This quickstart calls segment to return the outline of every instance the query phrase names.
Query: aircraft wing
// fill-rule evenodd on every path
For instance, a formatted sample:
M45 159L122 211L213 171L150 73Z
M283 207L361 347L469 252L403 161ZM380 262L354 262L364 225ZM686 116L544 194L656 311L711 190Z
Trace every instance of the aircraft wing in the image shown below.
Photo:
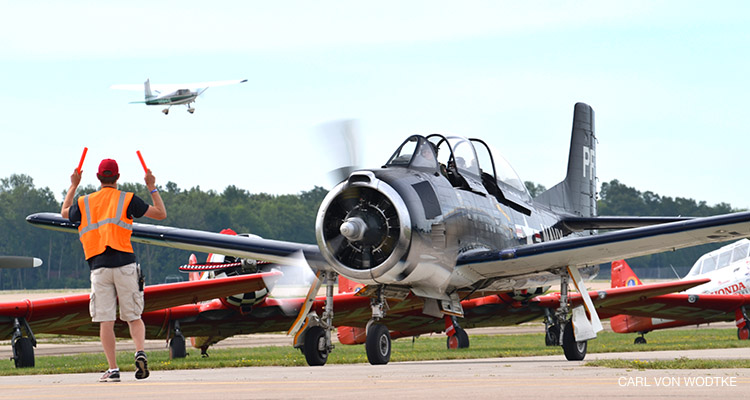
M750 295L744 294L731 294L727 295L713 294L695 294L673 293L616 305L608 308L607 313L622 314L663 319L693 321L697 323L717 321L730 321L735 319L735 311L741 307L750 305Z
M660 298L679 295L675 293L709 282L708 278L689 280L681 280L669 282L612 288L588 292L600 317L605 318L624 313L623 311L634 307L644 309ZM559 306L560 293L554 293L534 298L530 301L543 307L555 309ZM583 304L583 299L580 293L569 293L569 303L574 307Z
M598 264L624 258L629 258L712 242L720 242L750 236L750 211L700 218L609 232L597 235L571 237L560 240L524 245L498 252L484 251L467 252L459 256L456 267L463 269L463 273L481 278L493 278L514 276L552 270L569 266L577 267Z
M457 266L466 276L474 276L476 280L516 276L552 270L569 266L586 266L712 242L719 242L750 236L750 212L742 212L615 231L596 235L573 237L560 240L524 245L499 252L481 251L472 251L459 255ZM317 246L290 242L251 238L180 228L134 223L131 241L201 252L216 253L289 265L304 262L301 258L293 259L294 254L304 254L304 259L314 267L324 268L324 262ZM55 213L37 213L27 217L28 222L45 228L77 233L77 225Z
M42 265L42 260L34 257L10 256L0 256L0 268L34 268L38 267Z
M164 92L169 92L181 89L203 89L211 87L222 86L242 83L247 82L246 78L241 80L230 80L220 81L202 82L183 84L155 84L151 83L150 86L153 91ZM122 90L138 91L142 92L144 89L144 84L117 84L110 86L111 89Z
M0 339L5 340L11 337L15 318L24 317L35 333L89 334L90 326L94 327L94 334L98 334L97 324L92 324L89 312L89 293L34 300L24 300L0 303ZM275 271L270 273L254 274L208 280L184 282L150 286L144 287L144 313L175 306L203 301L239 293L259 290L265 287L264 280L278 278L282 273Z
M306 260L311 262L322 261L322 257L317 246L297 243L222 234L218 233L148 224L134 223L131 241L141 243L201 252L222 254L242 258L261 260L284 265L300 265L305 261L297 254L304 254ZM37 213L27 217L27 222L44 228L72 233L77 233L77 225L55 213Z

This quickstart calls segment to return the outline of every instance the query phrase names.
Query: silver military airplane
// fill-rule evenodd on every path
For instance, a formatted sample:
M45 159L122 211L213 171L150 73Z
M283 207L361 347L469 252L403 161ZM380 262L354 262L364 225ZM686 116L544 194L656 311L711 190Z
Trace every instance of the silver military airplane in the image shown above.
M162 112L167 115L171 106L184 104L188 107L187 111L192 114L196 109L190 105L203 93L210 87L222 86L247 82L247 79L241 80L220 81L185 84L165 84L151 85L148 78L143 85L123 84L112 85L111 88L121 90L144 90L145 94L145 100L131 102L131 104L140 103L144 103L147 105L166 105Z
M286 264L308 264L319 276L290 331L310 365L324 365L333 347L330 334L334 327L333 286L338 275L366 285L358 294L370 297L371 314L367 323L365 348L371 364L384 364L390 361L391 337L385 322L389 310L408 298L421 305L421 313L439 318L464 315L460 300L497 293L526 293L533 297L553 283L561 282L560 306L546 317L547 344L562 346L567 359L581 360L590 341L602 327L582 280L595 274L600 263L700 244L750 236L750 212L702 218L640 217L601 217L596 214L596 143L593 108L579 102L575 107L566 179L533 199L509 164L482 140L436 134L406 138L382 168L356 170L329 192L319 208L316 223L317 245L225 235L210 232L134 223L132 239L137 242ZM76 232L76 226L57 214L41 213L27 216L28 222L49 229ZM326 284L326 304L320 316L309 308L322 283ZM567 307L571 281L582 295L585 306ZM616 229L599 235L597 229Z

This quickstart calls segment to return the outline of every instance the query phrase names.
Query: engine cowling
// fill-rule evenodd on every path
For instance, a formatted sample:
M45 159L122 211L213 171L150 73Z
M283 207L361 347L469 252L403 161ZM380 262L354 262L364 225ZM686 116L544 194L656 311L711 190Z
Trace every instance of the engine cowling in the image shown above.
M319 247L324 257L337 273L362 283L395 283L401 261L408 252L411 239L411 220L407 207L400 195L391 186L379 179L370 171L358 171L331 190L322 203L317 216L316 225L316 234Z

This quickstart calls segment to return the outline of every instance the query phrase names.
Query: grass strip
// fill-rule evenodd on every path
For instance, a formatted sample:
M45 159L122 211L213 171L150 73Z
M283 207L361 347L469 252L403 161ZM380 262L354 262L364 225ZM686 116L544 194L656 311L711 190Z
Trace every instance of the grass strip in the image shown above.
M391 362L412 361L511 357L524 356L553 355L564 357L561 348L556 346L544 346L544 333L510 335L475 335L470 337L471 344L469 349L446 350L446 337L439 335L426 337L398 339L393 342ZM149 368L155 371L162 370L264 366L307 366L304 356L300 351L289 346L268 346L249 348L225 348L209 349L210 358L202 358L198 349L189 348L187 358L170 360L167 350L149 352ZM750 341L738 341L735 329L679 329L652 332L647 335L648 343L644 345L633 345L634 335L626 335L609 332L601 332L596 340L589 341L588 352L595 353L723 348L739 348L750 347ZM104 355L100 353L53 356L37 356L35 368L16 369L12 361L0 362L0 375L54 374L61 373L83 373L104 371L107 367ZM328 360L330 364L367 363L364 345L347 346L338 344ZM129 352L118 352L118 363L122 371L134 371L133 354ZM734 368L741 364L736 360L732 360ZM620 367L615 368L637 368L634 366Z

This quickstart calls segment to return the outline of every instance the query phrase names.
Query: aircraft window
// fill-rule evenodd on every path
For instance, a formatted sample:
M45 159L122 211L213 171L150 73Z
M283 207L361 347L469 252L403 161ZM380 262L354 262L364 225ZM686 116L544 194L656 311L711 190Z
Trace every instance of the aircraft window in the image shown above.
M714 271L716 268L716 256L710 256L708 257L707 257L703 260L703 264L701 272L704 274L708 272Z
M730 251L724 251L719 255L718 260L717 266L716 268L717 270L725 267L729 265L730 263L732 252Z
M527 190L523 182L508 162L498 152L493 152L495 162L495 166L498 180L526 194Z
M746 243L741 245L734 248L732 252L732 263L739 261L746 258L748 255L748 251L750 248L750 244Z
M420 145L419 151L415 154L412 162L410 165L413 167L418 167L429 168L433 169L437 168L437 162L435 153L432 146L429 142L425 141Z
M408 166L416 147L419 142L419 137L414 136L407 139L401 146L393 155L387 164L388 165L404 166Z
M449 137L448 139L452 148L457 170L462 174L467 173L477 178L480 176L479 167L475 152L472 143L465 139L460 137Z

